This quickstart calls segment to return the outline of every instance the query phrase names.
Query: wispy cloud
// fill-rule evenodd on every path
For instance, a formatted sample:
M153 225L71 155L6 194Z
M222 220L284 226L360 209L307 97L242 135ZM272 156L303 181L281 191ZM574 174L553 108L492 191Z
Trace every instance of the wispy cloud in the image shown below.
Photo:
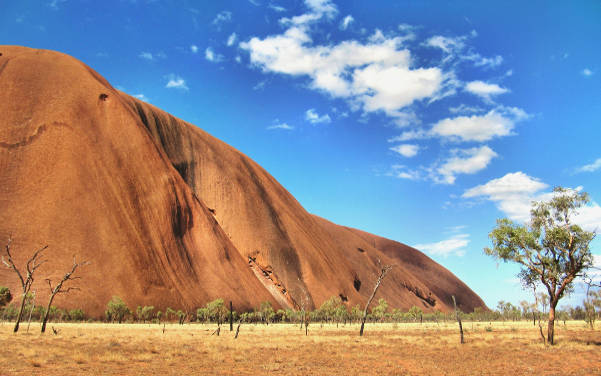
M416 156L418 153L420 148L419 145L413 144L400 144L402 145L398 145L388 148L391 150L405 157L410 158Z
M194 45L191 45L190 48L191 52L195 54L199 51L199 50L198 46Z
M485 101L490 102L492 97L497 95L502 94L509 92L507 88L500 87L499 85L485 82L479 80L470 82L466 85L465 90L484 99Z
M147 52L143 51L137 56L145 60L152 61L159 59L164 59L167 57L165 53L161 52L155 53Z
M451 156L444 161L439 167L435 169L436 174L433 176L433 180L438 183L447 184L455 184L456 176L460 174L473 174L486 168L493 158L499 156L491 148L485 145L485 146L463 149L451 149Z
M166 85L164 86L167 88L171 88L178 89L184 91L188 91L189 89L187 85L186 86L186 81L181 77L177 75L173 74L171 74L167 76L168 81Z
M144 94L140 93L141 94L134 94L133 97L134 97L141 100L145 102L150 102L149 100Z
M224 56L215 52L211 47L207 47L205 50L205 59L210 62L215 63L216 63L220 62L224 60Z
M392 171L386 175L398 178L413 180L428 180L438 184L444 184L451 185L455 183L458 175L470 174L474 174L486 168L490 163L498 154L489 147L485 145L483 146L464 149L451 149L448 155L444 158L426 167L412 168L402 165L392 165Z
M54 10L58 10L60 5L68 1L66 0L50 0L52 1L48 2L48 6Z
M586 77L589 77L593 75L594 73L593 71L588 68L584 68L581 72L582 75Z
M601 158L598 158L593 162L589 164L584 165L575 169L574 172L577 173L589 172L593 172L601 168Z
M232 20L232 12L228 11L222 11L216 15L212 22L213 25L219 26L219 25L224 23L229 22Z
M305 119L311 123L314 124L326 123L326 124L331 122L331 118L328 114L322 115L321 116L317 113L315 109L310 109L305 112Z
M512 219L521 222L527 222L530 218L530 210L533 201L545 201L551 199L555 193L548 191L549 185L536 178L530 176L520 171L513 173L509 173L500 178L493 179L486 183L469 189L464 192L462 198L482 198L494 202L499 210ZM573 221L589 231L599 231L601 228L601 207L595 201L586 206L579 209L579 212L573 217ZM582 186L572 189L578 191L582 190Z
M449 238L438 242L431 243L417 244L412 247L434 256L448 257L449 255L464 256L466 252L466 248L470 241L469 234L456 234Z
M287 9L283 7L275 4L269 4L268 8L269 8L277 12L285 12L286 10Z
M227 43L226 41L227 46L231 46L235 43L237 38L237 34L235 32L231 34L230 35L227 40Z
M491 110L487 113L482 115L460 116L442 119L437 122L429 129L418 128L405 131L400 135L390 139L389 142L415 140L431 138L439 138L454 142L485 142L495 138L512 135L516 123L529 118L529 115L519 108L503 107L498 107L494 110Z
M354 22L354 18L350 15L348 15L344 17L339 26L341 30L347 30L351 23Z
M277 118L273 125L267 127L266 129L269 130L294 130L294 127L284 122L280 122Z

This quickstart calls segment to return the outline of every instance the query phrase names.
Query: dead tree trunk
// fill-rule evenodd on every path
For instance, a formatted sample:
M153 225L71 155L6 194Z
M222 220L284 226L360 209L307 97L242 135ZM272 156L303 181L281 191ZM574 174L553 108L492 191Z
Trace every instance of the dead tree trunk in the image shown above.
M35 305L36 292L34 289L32 302L31 304L30 311L28 319L27 334L29 331L32 315L32 313L34 309Z
M27 273L25 279L14 263L10 250L12 239L9 237L5 250L7 256L7 260L2 257L3 264L8 268L13 270L17 275L21 283L23 292L20 307L15 326L13 331L16 332L19 330L19 325L22 317L26 299L34 281L33 277L35 272L46 260L41 260L41 253L48 247L47 245L35 252L31 258L29 258L26 264L26 269Z
M457 308L455 296L453 295L452 294L452 298L457 321L459 325L460 335L460 343L463 344L464 344L464 336L461 319L460 318L459 312Z
M233 331L233 305L231 300L230 302L230 315L229 319L230 325L230 331Z
M240 320L237 326L235 334L234 339L237 339L238 337L241 324L242 320Z
M368 300L363 313L360 330L360 336L362 336L364 331L364 327L368 312L368 308L370 304L375 296L377 291L388 271L392 269L393 265L389 265L381 266L380 264L380 274L377 280L372 293Z
M41 331L43 333L45 332L46 326L50 311L51 305L56 295L60 293L67 293L72 290L80 290L76 287L70 287L63 289L64 283L70 280L79 279L79 277L73 277L73 275L79 266L88 264L89 262L77 263L74 257L72 268L71 271L67 272L59 283L54 287L53 287L50 279L46 279L50 289L51 294L49 300L44 316Z

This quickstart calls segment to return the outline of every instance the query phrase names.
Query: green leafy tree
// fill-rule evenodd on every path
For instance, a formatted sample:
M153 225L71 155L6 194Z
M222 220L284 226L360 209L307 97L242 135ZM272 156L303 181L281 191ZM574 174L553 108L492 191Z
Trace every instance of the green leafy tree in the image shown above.
M319 309L321 318L327 322L332 321L335 317L337 308L342 304L342 299L338 296L333 296L327 300L321 305Z
M154 309L154 306L143 306L140 312L141 319L142 319L144 323L147 321L152 320L153 313Z
M547 340L549 344L554 344L554 332L555 310L559 301L572 286L575 278L583 276L587 269L592 266L592 254L589 246L596 233L586 231L572 221L573 216L577 210L588 203L588 194L557 187L554 191L554 196L549 201L533 202L530 224L522 225L505 218L497 220L497 226L488 234L493 244L492 248L485 248L484 253L505 262L516 262L522 266L519 276L526 287L539 283L545 287L549 301L549 310Z
M408 312L409 316L413 321L417 321L423 314L423 312L420 308L416 306L412 306Z
M12 300L12 296L10 291L9 288L5 287L0 287L0 308L3 307L8 304Z
M82 309L73 309L68 312L68 316L71 321L82 321L85 319L85 315Z
M125 303L121 298L117 296L113 296L111 300L107 304L106 316L109 321L117 321L118 323L122 323L125 317L131 313L130 309L128 307Z
M350 316L352 321L358 321L360 320L362 315L362 311L358 303L357 305L352 308L351 311Z
M260 311L262 319L266 324L268 324L272 321L275 316L275 312L270 302L266 301L261 303L260 307Z
M601 311L601 290L593 291L588 291L585 299L583 303L584 309L584 318L585 322L589 325L590 329L594 329L594 325L597 318L597 314L600 309Z
M388 305L387 301L383 298L379 298L377 306L376 305L372 310L372 315L379 321L381 321L384 317L388 309Z
M202 307L204 308L198 308L196 313L196 317L198 322L202 322L204 323L210 319L209 309L206 307Z
M207 303L206 307L208 310L210 320L214 320L220 325L224 320L229 311L225 305L224 300L219 298Z

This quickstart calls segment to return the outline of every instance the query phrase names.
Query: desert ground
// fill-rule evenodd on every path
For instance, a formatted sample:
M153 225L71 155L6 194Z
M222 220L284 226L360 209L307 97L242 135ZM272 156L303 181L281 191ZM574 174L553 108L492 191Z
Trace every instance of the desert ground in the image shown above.
M156 324L109 324L95 323L73 324L49 324L59 332L55 335L51 329L44 335L39 334L39 323L32 323L28 333L26 324L14 335L10 323L0 324L0 375L74 375L78 374L111 375L171 375L202 374L236 375L267 374L318 375L601 375L601 330L588 330L583 322L556 323L556 345L551 347L541 344L538 328L527 322L464 323L466 344L460 345L456 323L367 324L365 336L358 337L358 325L310 324L308 336L297 325L289 324L256 325L242 324L239 337L235 339L228 326L223 326L220 336L212 335L216 328L215 324L167 324L165 328Z

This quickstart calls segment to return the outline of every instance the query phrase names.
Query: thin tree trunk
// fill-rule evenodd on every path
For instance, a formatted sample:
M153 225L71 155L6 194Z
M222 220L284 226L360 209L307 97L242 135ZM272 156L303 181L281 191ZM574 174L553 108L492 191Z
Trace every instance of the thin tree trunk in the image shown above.
M47 321L49 316L49 312L54 298L54 293L49 300L49 302L46 310L44 316L42 326L41 333L44 333L46 328Z
M31 321L32 313L35 306L35 300L36 294L34 290L33 297L33 298L32 302L28 319L27 334L29 331Z
M555 311L555 306L551 305L550 304L549 311L548 326L547 341L550 345L554 345L554 331Z
M27 293L24 293L22 299L19 311L15 325L13 332L18 332L19 328L20 321L21 321L25 303Z
M393 266L385 266L381 268L380 274L376 283L374 287L374 289L371 295L368 300L363 313L360 330L360 336L362 336L364 331L364 327L367 317L368 312L368 308L376 293L386 274L392 267Z
M457 310L456 300L454 295L452 295L452 298L454 306L456 317L457 321L459 325L460 335L460 343L463 344L464 344L464 336L461 319L460 318L458 308Z
M240 320L237 326L234 339L237 339L238 337L241 324L241 322Z
M229 319L230 325L230 331L233 331L233 305L231 300L230 302L230 315Z

